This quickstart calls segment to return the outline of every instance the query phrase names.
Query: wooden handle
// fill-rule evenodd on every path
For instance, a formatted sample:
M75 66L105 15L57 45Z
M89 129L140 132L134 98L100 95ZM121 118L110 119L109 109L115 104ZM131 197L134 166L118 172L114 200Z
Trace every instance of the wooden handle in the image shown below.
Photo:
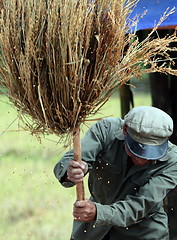
M73 138L74 154L74 160L80 163L81 163L81 151L80 134L80 129L81 128L78 127L74 128L73 133ZM80 201L85 200L84 185L83 181L77 184L76 185L76 191L77 197L77 201Z

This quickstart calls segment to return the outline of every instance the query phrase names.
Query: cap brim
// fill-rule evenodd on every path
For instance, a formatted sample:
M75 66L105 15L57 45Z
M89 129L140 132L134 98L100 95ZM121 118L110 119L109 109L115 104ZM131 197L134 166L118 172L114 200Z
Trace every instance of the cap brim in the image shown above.
M163 143L164 144L158 145L148 145L140 143L136 141L130 136L128 132L127 131L125 142L130 152L136 156L145 159L152 160L156 160L162 158L166 154L168 146L168 140Z

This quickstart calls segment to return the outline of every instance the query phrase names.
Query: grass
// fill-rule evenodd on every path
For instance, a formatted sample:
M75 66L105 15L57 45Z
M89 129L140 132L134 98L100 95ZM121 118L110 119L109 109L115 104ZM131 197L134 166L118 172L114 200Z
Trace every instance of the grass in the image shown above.
M29 132L18 131L18 119L8 128L8 127L16 118L16 111L2 94L0 97L0 113L1 117L0 126L0 137L1 141L0 150L0 181L1 185L0 202L1 223L0 232L0 240L69 240L70 233L72 226L72 206L75 200L75 188L65 189L58 183L53 174L53 168L55 164L60 158L64 151L63 144L57 144L58 140L57 136L49 136L46 138L42 138L40 142L35 136L31 136ZM92 118L97 118L107 116L120 116L120 105L118 96L113 96L106 104L97 115ZM144 105L151 105L151 100L149 95L136 94L135 101L135 106ZM94 123L94 121L87 121L87 126L83 126L83 134L88 127Z

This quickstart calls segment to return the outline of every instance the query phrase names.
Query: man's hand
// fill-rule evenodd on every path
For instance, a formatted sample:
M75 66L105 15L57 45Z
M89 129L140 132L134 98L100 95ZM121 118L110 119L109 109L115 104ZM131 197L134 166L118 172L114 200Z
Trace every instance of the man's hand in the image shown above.
M75 219L76 220L80 222L92 222L96 220L96 207L94 203L92 201L88 200L83 200L85 201L76 201L74 205L73 214L73 215Z
M78 162L73 160L68 163L67 174L67 179L77 184L78 183L82 181L84 177L88 170L88 166L86 162L82 161L81 160L81 164Z

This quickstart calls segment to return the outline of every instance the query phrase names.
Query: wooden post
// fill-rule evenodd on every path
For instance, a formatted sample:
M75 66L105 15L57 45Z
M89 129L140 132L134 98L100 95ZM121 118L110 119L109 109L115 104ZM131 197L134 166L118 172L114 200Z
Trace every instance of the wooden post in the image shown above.
M132 105L133 108L134 106L133 99L133 95L132 93L129 85L123 84L125 85L122 85L119 89L120 93L120 97L121 111L121 117L124 118L124 116L128 113L130 109L130 105Z
M73 138L74 154L74 160L80 163L81 163L81 151L80 134L80 129L81 128L78 127L74 128L73 133ZM83 181L77 184L76 185L76 191L77 197L77 201L80 201L85 200L84 185Z

